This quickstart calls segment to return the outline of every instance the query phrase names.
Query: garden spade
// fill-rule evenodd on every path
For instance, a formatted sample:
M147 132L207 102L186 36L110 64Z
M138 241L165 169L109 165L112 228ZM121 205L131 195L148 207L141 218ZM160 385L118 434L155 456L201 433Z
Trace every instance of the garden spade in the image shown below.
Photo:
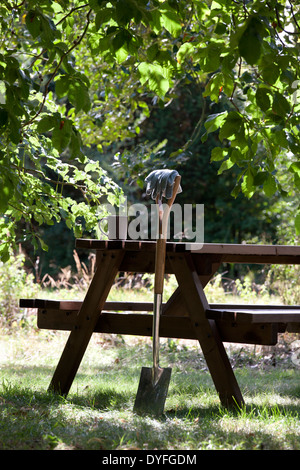
M142 367L139 385L133 410L139 414L150 414L158 416L163 414L165 402L167 396L171 375L171 368L161 368L159 365L159 325L162 303L165 264L166 250L167 227L170 210L177 193L181 191L180 184L181 178L177 172L168 170L158 170L157 172L160 182L163 182L164 188L169 175L173 177L171 198L167 190L162 193L167 197L169 196L165 210L163 210L161 188L155 178L155 174L150 183L155 186L156 202L158 209L158 216L159 225L158 238L156 246L155 263L154 295L153 316L153 327L152 331L153 341L153 364L152 368L146 367ZM174 172L176 175L174 180Z

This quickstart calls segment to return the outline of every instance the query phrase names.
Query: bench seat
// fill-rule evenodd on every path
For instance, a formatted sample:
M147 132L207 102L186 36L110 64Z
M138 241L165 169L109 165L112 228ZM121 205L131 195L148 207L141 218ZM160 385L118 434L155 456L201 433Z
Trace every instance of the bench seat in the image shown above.
M206 313L207 319L215 320L222 342L269 345L275 345L278 340L278 333L289 332L300 333L300 306L277 306L211 304ZM152 315L146 312L153 312L153 302L119 302L111 301L105 303L102 312L99 311L99 318L94 331L101 333L110 333L141 336L152 336ZM24 299L20 299L20 308L38 309L37 323L39 328L43 329L64 330L70 331L75 325L77 315L83 302L79 300ZM160 324L160 337L166 337L188 339L196 339L191 320L189 316L173 316L162 314ZM130 313L132 312L144 312L142 313Z

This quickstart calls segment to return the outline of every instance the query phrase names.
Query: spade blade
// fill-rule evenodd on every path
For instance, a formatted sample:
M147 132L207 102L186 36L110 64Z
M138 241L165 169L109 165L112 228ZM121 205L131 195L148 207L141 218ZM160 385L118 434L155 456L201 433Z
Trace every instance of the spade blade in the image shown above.
M143 367L141 373L139 385L134 406L134 412L141 415L148 414L159 416L163 414L165 402L167 396L171 375L172 368L159 368L158 371L156 381L153 380L153 368L149 368Z

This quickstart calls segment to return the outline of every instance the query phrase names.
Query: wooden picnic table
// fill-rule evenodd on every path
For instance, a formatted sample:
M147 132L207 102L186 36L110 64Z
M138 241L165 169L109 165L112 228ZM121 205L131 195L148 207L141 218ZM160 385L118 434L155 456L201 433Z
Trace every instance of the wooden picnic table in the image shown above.
M212 278L222 263L273 264L300 265L300 246L286 246L234 244L206 244L201 245L167 242L166 251L165 274L175 274L178 286L167 302L163 304L160 326L160 337L168 337L198 340L222 405L226 406L237 405L241 406L244 401L224 346L224 342L232 342L250 344L276 345L280 331L300 332L300 306L280 306L209 304L203 289ZM154 273L156 241L136 241L76 239L76 249L96 250L96 270L83 301L65 301L34 299L22 299L19 306L38 308L38 327L45 328L67 330L71 332L53 376L49 389L67 395L72 384L93 332L126 334L148 336L152 336L152 318L153 304L149 302L108 302L107 297L118 273L122 272L145 273Z

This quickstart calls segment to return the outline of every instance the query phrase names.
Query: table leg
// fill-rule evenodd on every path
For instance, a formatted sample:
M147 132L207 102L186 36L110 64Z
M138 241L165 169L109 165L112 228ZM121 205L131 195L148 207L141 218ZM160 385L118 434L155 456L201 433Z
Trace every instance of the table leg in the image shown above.
M185 302L179 287L177 287L164 306L162 310L162 314L168 316L184 316L188 315L186 312L186 307ZM210 269L208 274L198 274L202 287L204 288L212 278L217 271L221 263L217 261L217 263L213 262Z
M242 406L244 402L240 389L235 377L224 346L219 336L215 321L206 319L205 311L209 306L196 270L195 270L191 256L187 253L178 255L169 255L169 259L177 279L180 290L184 298L187 310L190 316L195 333L201 347L211 375L222 404L227 407L234 406Z
M99 309L101 310L116 276L124 254L122 250L116 251L102 252L100 257L98 265L77 317L76 322L71 332L53 376L48 390L57 392L63 395L67 395L74 379L97 322L99 314Z

